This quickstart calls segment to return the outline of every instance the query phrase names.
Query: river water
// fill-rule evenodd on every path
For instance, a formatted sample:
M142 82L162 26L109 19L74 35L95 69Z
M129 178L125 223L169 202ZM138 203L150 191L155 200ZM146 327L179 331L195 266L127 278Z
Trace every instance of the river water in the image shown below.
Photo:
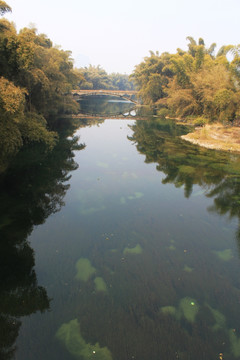
M194 360L240 359L240 232L239 227L240 205L240 156L201 148L181 140L179 135L187 133L189 129L172 121L149 115L142 120L112 118L107 115L101 119L85 118L75 120L71 127L63 127L59 145L50 155L39 146L23 150L1 179L1 198L0 227L1 235L0 358L23 360L68 360L72 359L123 360ZM126 113L131 104L111 102L116 112ZM103 114L109 104L99 102L93 110Z

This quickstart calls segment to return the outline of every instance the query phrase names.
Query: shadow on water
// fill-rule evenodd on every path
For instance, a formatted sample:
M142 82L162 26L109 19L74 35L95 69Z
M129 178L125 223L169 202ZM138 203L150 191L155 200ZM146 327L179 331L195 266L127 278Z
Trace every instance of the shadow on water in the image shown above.
M210 150L197 146L192 145L185 141L180 139L179 136L189 131L188 127L176 125L174 122L163 119L155 119L151 122L137 122L131 126L134 134L128 139L134 142L139 152L145 155L145 163L156 163L156 170L163 172L166 176L161 183L166 184L171 183L178 187L183 186L185 197L190 197L195 184L201 186L206 196L214 199L214 204L207 210L223 215L227 215L231 218L236 217L240 220L240 155L225 152ZM238 240L239 254L240 257L240 224L235 236Z
M27 240L35 225L43 224L50 215L60 210L64 203L64 197L69 187L70 172L76 169L78 165L74 161L74 150L81 150L86 146L78 144L78 138L70 137L72 132L68 127L68 133L63 129L59 143L52 153L47 153L42 146L30 146L22 150L16 157L7 170L0 178L0 262L1 266L0 277L0 358L6 360L15 356L15 344L21 325L21 317L29 315L38 311L43 312L50 309L50 300L45 289L39 286L34 268L35 264L34 252Z

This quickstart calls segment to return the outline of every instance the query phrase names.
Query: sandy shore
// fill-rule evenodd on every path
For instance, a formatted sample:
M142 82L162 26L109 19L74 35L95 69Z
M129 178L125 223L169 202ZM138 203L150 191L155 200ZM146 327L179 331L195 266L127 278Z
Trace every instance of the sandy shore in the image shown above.
M181 136L181 138L194 144L198 144L199 145L211 149L238 152L240 153L240 127L226 127L220 124L214 124L212 125L208 125L201 127L195 128L195 131L186 135Z

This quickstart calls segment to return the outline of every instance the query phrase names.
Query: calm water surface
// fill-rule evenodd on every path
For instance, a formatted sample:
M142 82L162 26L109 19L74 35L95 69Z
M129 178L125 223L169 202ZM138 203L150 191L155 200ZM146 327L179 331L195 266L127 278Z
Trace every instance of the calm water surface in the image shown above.
M0 316L0 353L2 359L33 360L66 360L75 359L119 360L226 359L240 359L240 271L239 252L240 234L238 222L240 211L240 156L205 150L182 141L179 136L189 130L170 121L150 117L146 120L106 119L102 121L80 120L75 133L66 131L53 155L47 155L40 149L31 149L20 155L1 181L1 258L2 262Z

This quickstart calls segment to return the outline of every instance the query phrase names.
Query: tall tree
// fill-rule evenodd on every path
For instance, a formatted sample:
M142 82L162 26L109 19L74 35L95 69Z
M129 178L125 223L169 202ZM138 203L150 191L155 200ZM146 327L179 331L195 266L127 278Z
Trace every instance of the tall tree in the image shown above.
M149 57L145 57L143 62L136 66L134 71L130 78L134 81L136 87L139 91L139 97L146 103L152 104L165 96L164 88L168 83L169 79L174 75L170 66L170 61L171 55L167 53L163 53L160 57L158 52L155 53L151 51Z

